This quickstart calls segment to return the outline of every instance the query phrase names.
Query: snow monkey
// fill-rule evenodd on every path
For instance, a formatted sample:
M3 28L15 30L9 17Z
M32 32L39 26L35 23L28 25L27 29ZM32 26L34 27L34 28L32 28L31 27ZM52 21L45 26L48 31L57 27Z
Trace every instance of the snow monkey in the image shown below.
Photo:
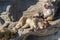
M53 4L50 2L48 1L44 3L44 7L43 11L44 19L48 21L49 22L51 22L53 19L55 13L53 12L55 11L54 8Z
M53 4L47 1L45 3L43 3L43 10L42 10L43 11L41 14L43 14L42 16L43 16L43 18L44 20L41 21L39 22L38 22L38 25L41 29L43 29L43 25L47 25L51 21L53 20L53 17L54 17L54 7ZM23 16L20 19L17 25L15 26L15 28L12 29L16 31L17 29L19 29L19 28L23 28L23 29L27 27L30 26L30 29L28 30L36 28L37 25L35 25L36 24L36 20L39 20L36 18L35 17L39 17L40 16L39 13L36 13L36 14L35 13L34 14L33 13L31 15ZM44 28L46 28L46 26L44 26ZM34 16L36 16L34 17ZM32 24L32 23L34 23ZM31 26L31 25L33 25ZM40 18L39 18L40 19ZM33 26L34 25L34 26Z
M27 28L29 28L26 30L32 30L37 28L38 26L39 19L40 19L42 14L38 12L39 13L33 13L29 15L25 16L22 16L19 21L17 25L13 28L13 32L14 30L15 32L20 28L24 29ZM41 20L40 23L42 20L41 18Z
M19 20L18 24L15 26L15 28L13 28L14 31L17 31L19 28L22 28L25 29L26 27L30 27L30 29L27 30L32 30L32 29L35 29L37 25L36 24L38 24L39 27L40 27L40 29L46 28L47 25L49 24L46 21L49 21L52 20L54 14L53 8L50 7L49 9L49 6L50 6L49 4L46 3L44 5L43 13L39 13L39 12L38 13L32 13L32 12L27 15L24 16L24 15L20 18L20 20ZM39 18L38 17L42 16L43 17L42 20ZM37 20L41 20L37 22ZM45 21L45 20L47 20ZM43 20L44 19L44 20Z

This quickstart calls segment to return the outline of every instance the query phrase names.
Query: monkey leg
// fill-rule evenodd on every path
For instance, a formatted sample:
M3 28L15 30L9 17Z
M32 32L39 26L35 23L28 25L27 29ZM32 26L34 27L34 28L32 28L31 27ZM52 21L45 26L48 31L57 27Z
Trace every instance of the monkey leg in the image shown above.
M36 25L30 25L26 23L25 25L20 28L23 28L24 29L30 26L30 29L32 27L36 28Z
M24 25L27 18L23 16L19 19L19 20L17 25L12 29L14 32L17 32L19 28L23 26Z
M23 26L24 25L27 18L23 16L19 19L17 26L16 24L15 28L19 28Z
M37 29L37 23L33 20L30 22L29 23L30 28L26 30L32 30Z
M35 29L37 27L35 25L25 24L24 27L23 25L21 29L24 30L28 30L29 31ZM28 27L30 28L27 28Z
M24 29L28 29L26 28L30 26L27 24L26 24L19 29L22 31L24 31Z
M32 19L28 18L27 20L26 18L26 24L21 28L24 29L26 28L26 30L31 30L36 29L36 22ZM28 27L30 28L27 28Z
M25 25L20 28L24 29L30 26L29 25L29 24L26 23Z
M31 27L23 30L27 30L30 31L34 29L33 26Z
M52 22L53 20L53 15L50 16L45 19L49 22Z

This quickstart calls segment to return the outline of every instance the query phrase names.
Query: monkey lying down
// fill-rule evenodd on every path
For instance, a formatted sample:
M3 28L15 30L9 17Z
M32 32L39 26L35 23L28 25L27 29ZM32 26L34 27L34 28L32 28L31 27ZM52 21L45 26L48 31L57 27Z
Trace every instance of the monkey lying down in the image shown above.
M41 17L40 13L36 13L38 14L35 14L27 16L22 16L19 21L17 25L12 29L14 32L18 32L16 31L20 28L21 29L25 29L30 31L30 30L43 29L47 27L47 22L44 21Z
M50 21L51 22L53 20L54 14L54 7L52 6L47 2L44 4L43 12L42 13L38 13L40 12L33 14L32 12L32 15L22 16L19 21L17 25L13 28L13 32L14 30L16 32L19 28L24 29L28 27L30 28L26 30L38 29L38 28L42 29L46 28ZM41 18L41 16L42 16L42 17Z
M43 29L47 27L47 25L48 25L49 21L52 21L54 16L54 8L48 8L48 5L47 4L44 4L44 8L42 13L39 13L39 12L31 15L27 15L27 16L25 16L23 15L18 22L18 24L12 29L13 31L12 33L10 30L4 28L0 28L0 34L3 34L3 35L0 35L0 36L3 36L4 35L3 40L5 40L5 36L7 40L9 37L7 38L7 36L11 35L11 36L18 31L19 28L24 30L25 29L30 31L30 30ZM46 15L46 14L48 14ZM3 33L3 32L5 32ZM4 33L6 33L4 34ZM6 36L6 35L8 35Z

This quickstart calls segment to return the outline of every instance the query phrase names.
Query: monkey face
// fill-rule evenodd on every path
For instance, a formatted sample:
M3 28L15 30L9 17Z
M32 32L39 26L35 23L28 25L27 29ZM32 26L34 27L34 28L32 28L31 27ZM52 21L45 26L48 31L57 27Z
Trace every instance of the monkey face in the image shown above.
M52 3L47 1L47 2L44 3L44 8L46 9L53 8L53 4Z
M44 17L45 18L46 18L52 15L54 16L54 7L52 3L50 3L46 2L44 5L43 13Z
M40 20L38 23L38 25L39 29L43 29L47 28L47 24L48 25L46 21Z

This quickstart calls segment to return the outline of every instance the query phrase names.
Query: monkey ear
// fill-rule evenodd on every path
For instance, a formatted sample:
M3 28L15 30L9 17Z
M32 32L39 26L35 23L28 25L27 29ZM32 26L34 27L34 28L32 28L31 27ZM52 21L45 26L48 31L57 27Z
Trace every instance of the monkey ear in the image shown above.
M46 8L47 10L48 6L47 4L46 4L44 4L44 8Z

